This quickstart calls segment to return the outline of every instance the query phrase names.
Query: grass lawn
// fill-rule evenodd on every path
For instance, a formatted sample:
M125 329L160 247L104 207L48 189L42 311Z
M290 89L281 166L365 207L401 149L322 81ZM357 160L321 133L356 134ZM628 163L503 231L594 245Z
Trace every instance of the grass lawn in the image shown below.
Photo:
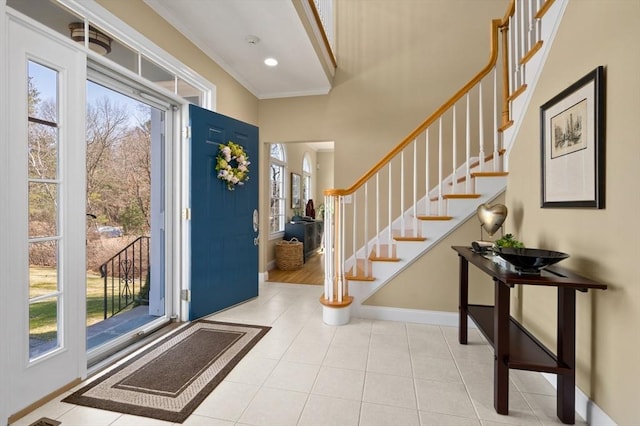
M31 304L30 307L30 333L32 337L37 337L40 339L48 340L54 337L56 332L56 321L57 299L53 297ZM97 323L104 319L104 281L99 275L88 273L86 282L87 296L87 326ZM57 291L57 273L55 268L30 266L30 298L41 296L53 293ZM110 311L110 304L108 308Z

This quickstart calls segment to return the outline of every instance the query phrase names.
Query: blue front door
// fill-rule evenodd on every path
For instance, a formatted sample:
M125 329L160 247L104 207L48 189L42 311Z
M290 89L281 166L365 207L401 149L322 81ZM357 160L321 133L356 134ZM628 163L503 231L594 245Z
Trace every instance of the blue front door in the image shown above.
M240 303L258 295L258 247L255 243L258 233L254 225L254 213L258 208L259 163L258 158L258 128L254 126L214 112L190 105L191 147L190 175L191 221L191 298L189 320L196 319ZM241 146L249 158L249 180L229 191L225 182L217 178L216 163L220 144L228 145L230 141Z

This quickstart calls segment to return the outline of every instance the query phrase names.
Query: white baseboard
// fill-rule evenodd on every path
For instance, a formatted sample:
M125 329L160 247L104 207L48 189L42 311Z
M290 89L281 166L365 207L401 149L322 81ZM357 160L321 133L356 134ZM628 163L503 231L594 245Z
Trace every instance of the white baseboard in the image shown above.
M377 306L361 305L357 307L357 311L353 312L353 316L361 318L381 320L409 322L423 324L458 327L458 313L451 312L435 311ZM469 321L469 328L477 328L473 321Z
M276 268L276 264L275 260L271 260L273 261L268 262L266 266L267 271L270 270L274 269Z
M598 426L617 426L617 424L599 407L592 401L576 386L575 405L575 410L589 425ZM557 390L556 376L555 374L547 373L541 373L544 378Z

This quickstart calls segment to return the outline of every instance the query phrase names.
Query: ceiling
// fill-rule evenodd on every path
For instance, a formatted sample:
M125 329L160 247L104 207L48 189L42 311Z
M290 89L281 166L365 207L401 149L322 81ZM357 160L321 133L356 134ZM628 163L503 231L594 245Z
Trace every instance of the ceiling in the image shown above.
M172 25L253 94L260 99L327 94L331 88L331 84L316 53L299 16L291 0L225 0L144 0L146 4ZM265 66L264 60L269 57L277 59L278 65L274 67Z

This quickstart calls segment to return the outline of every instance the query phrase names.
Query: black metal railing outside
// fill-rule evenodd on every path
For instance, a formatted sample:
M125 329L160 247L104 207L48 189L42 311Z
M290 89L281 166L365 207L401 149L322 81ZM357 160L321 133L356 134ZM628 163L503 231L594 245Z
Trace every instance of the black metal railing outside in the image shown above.
M148 304L148 297L150 273L149 263L150 255L150 236L140 236L100 266L100 274L104 281L104 320L113 316L134 304Z

